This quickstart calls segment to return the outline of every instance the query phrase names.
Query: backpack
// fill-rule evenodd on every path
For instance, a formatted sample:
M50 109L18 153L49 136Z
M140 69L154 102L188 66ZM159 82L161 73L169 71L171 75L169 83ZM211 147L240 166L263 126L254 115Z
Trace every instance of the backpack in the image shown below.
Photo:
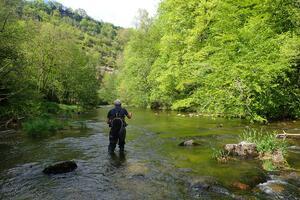
M123 120L120 116L120 111L118 111L115 115L115 116L111 121L111 126L114 127L122 127L123 125Z

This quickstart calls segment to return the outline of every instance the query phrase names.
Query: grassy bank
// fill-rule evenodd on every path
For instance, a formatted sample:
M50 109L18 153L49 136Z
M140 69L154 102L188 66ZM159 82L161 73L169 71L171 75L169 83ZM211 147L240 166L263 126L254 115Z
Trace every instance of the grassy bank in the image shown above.
M43 137L48 136L54 134L58 131L70 126L70 120L72 116L80 114L88 109L81 106L75 105L60 104L49 102L45 102L41 107L41 112L37 115L35 115L27 119L22 123L22 127L23 131L31 137ZM79 128L84 126L80 125Z

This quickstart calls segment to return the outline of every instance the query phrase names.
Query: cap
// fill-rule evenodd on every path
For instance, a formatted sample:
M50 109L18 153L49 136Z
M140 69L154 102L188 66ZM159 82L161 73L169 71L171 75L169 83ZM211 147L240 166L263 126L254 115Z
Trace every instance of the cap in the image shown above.
M118 106L121 105L121 101L118 99L114 101L114 105Z

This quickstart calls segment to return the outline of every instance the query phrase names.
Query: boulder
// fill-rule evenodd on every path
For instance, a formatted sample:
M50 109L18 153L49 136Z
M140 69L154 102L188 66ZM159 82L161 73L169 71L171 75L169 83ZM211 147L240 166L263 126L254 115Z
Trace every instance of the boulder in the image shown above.
M254 143L244 142L244 141L238 144L227 144L225 145L225 149L230 155L237 156L241 156L246 158L253 157L257 157L259 155L256 146L256 144Z
M63 162L57 163L53 165L46 167L43 171L43 173L48 174L57 174L66 173L74 171L77 167L77 164L73 161L65 161Z
M179 146L196 146L201 145L193 140L186 140L188 141L184 141L179 144Z

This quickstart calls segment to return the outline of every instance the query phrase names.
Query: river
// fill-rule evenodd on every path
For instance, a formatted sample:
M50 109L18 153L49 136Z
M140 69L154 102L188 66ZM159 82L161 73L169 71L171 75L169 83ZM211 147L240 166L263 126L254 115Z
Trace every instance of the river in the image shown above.
M279 175L278 172L267 172L262 169L260 161L256 160L232 160L226 163L219 163L212 158L213 149L220 148L225 144L238 142L239 136L247 126L253 126L242 120L183 115L179 115L174 112L159 112L142 109L128 109L134 113L133 120L128 120L126 152L124 156L117 153L113 156L107 155L108 135L109 130L105 121L109 107L103 107L74 118L74 121L84 121L89 129L82 130L65 130L45 139L31 139L21 132L1 138L0 145L1 164L0 169L0 199L113 199L235 199L300 199L300 180L296 178L289 179L284 177L299 176L300 164L300 151L296 149L288 151L288 162L295 172L288 171L286 176ZM73 172L57 175L46 175L41 172L45 167L56 162L66 160L75 160L79 167ZM291 132L299 132L300 126L300 121L272 123L262 127L268 130L275 130L279 132L286 128ZM196 139L201 145L194 147L179 147L179 143L188 139ZM244 189L235 186L242 183L248 186ZM300 143L293 142L289 145L299 147Z

